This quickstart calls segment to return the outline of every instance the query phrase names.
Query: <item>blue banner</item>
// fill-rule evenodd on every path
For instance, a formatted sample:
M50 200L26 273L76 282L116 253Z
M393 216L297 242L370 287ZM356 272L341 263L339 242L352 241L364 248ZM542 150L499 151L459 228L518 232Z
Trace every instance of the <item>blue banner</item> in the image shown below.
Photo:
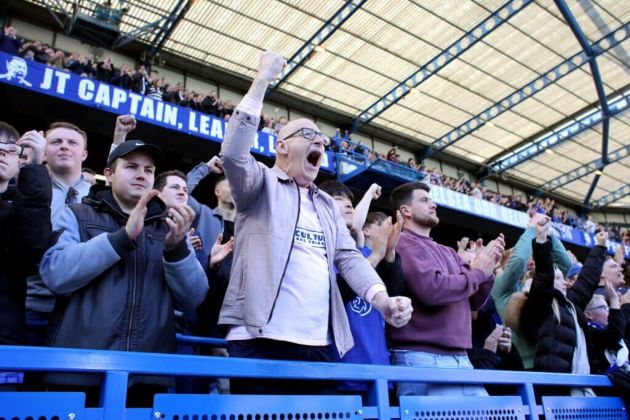
M436 204L481 217L525 229L529 221L529 217L527 213L508 208L491 202L479 199L441 187L432 185L431 188L431 197ZM595 236L584 231L559 223L553 223L554 234L558 236L561 240L573 244L590 248L596 244ZM613 241L607 241L608 252L613 255L621 244ZM630 259L630 246L625 246L624 252L626 259Z
M157 100L92 79L83 78L76 74L0 52L0 81L9 84L97 109L104 110L118 115L133 114L137 120L142 121L207 140L219 143L223 141L227 123L222 119L187 108ZM275 136L259 130L251 152L270 157L275 156ZM333 154L329 151L324 154L321 169L334 173Z

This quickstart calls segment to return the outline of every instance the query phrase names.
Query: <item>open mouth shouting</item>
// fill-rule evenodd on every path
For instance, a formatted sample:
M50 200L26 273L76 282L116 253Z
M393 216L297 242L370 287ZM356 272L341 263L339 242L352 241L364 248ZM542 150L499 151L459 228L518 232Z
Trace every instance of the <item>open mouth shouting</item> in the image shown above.
M322 152L318 150L312 150L307 156L307 160L308 164L314 168L318 168L321 160L322 154Z

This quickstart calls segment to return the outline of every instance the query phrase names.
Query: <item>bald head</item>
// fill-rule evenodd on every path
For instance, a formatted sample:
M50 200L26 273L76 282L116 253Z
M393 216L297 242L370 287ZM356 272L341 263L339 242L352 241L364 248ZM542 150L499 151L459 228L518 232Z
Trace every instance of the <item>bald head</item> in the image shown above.
M286 174L294 179L300 186L305 187L311 184L317 176L324 152L324 140L320 134L312 136L313 132L320 133L319 129L313 121L303 118L290 121L280 130L276 143L276 166L283 170ZM301 129L307 129L311 135L310 139L305 138L304 133Z
M304 118L300 118L298 119L289 121L278 133L278 139L283 140L296 131L301 128L310 128L319 131L319 129L316 124L312 121L308 119Z

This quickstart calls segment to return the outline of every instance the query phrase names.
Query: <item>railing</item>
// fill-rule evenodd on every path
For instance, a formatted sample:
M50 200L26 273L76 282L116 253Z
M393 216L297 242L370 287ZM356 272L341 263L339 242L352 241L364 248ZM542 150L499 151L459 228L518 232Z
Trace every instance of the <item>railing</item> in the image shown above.
M85 407L83 393L29 392L10 391L0 392L0 419L114 420L157 419L187 420L322 419L356 418L389 419L424 418L459 419L492 419L561 418L627 419L626 410L620 398L608 397L585 398L567 397L543 397L537 402L534 386L611 387L610 381L604 376L592 376L522 372L421 368L323 363L290 362L265 360L51 348L0 346L0 371L36 371L47 372L100 373L104 375L99 407ZM329 381L356 380L369 383L368 396L364 402L360 396L344 395L308 396L266 396L157 394L152 407L126 408L126 392L130 375L188 376L287 379L325 380ZM390 401L388 384L400 381L423 382L451 384L499 384L516 386L518 395L496 397L401 397L398 403Z

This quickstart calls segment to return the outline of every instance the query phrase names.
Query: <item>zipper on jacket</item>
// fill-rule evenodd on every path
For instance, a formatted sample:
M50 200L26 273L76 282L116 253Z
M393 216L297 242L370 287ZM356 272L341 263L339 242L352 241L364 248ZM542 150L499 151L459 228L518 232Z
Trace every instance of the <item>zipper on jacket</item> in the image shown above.
M299 220L301 208L301 196L299 186L295 183L297 189L298 195L298 210L293 233L292 237L291 246L283 271L276 293L274 300L267 322L268 324L271 320L277 301L279 293L288 265L293 248L294 244L295 237L295 233Z
M127 337L126 344L126 350L130 352L130 343L132 330L132 326L134 317L135 309L135 304L137 289L137 276L136 278L137 270L137 251L138 250L134 251L133 264L133 275L131 305L130 315L128 325Z

